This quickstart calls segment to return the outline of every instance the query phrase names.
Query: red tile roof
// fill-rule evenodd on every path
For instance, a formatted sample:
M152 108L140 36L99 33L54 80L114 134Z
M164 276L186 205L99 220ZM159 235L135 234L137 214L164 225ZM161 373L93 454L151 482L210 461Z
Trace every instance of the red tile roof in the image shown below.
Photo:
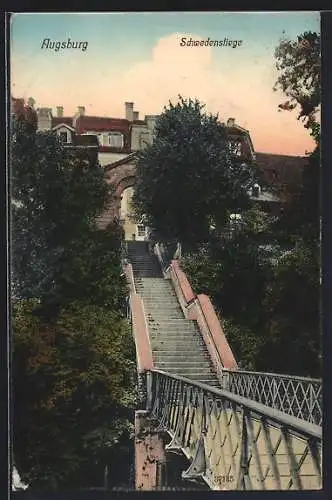
M279 185L282 184L288 184L299 181L301 177L303 169L307 165L308 161L307 157L285 155L281 155L265 153L256 153L256 160L258 168L261 172L265 181L269 184Z
M12 109L14 113L19 114L24 113L25 105L25 100L22 98L12 98Z
M73 118L71 117L52 117L52 128L63 123L64 123L72 127L73 127Z
M103 117L89 116L79 116L76 121L76 130L78 134L80 134L89 131L94 131L99 132L111 130L125 132L129 132L129 126L130 122L126 119L114 118Z

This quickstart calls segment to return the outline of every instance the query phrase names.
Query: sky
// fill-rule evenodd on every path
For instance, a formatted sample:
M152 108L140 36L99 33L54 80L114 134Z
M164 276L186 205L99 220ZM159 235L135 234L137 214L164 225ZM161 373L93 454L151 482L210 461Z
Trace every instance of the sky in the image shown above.
M191 13L185 12L127 13L20 13L13 16L11 24L11 92L14 97L34 98L38 107L49 107L64 106L64 116L73 116L79 106L85 106L87 115L125 118L125 101L133 102L142 119L145 115L161 113L170 100L176 103L178 96L197 98L206 105L206 111L218 115L223 122L232 116L239 125L249 130L256 152L301 155L313 149L313 142L303 124L297 120L297 110L278 112L278 105L286 99L280 92L273 92L273 86L277 78L274 51L283 35L293 39L305 31L320 31L319 12L239 13L235 12ZM183 37L189 40L220 40L243 41L238 47L224 46L180 46ZM44 39L54 42L87 42L86 50L72 48L54 49L42 47Z

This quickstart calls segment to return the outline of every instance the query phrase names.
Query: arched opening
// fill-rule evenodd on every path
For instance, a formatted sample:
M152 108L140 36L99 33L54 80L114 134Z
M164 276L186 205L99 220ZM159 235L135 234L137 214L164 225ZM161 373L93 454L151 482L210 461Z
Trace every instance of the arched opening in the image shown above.
M134 192L134 186L129 186L122 191L121 198L120 214L120 218L124 231L126 240L132 240L143 241L147 238L148 234L148 229L146 225L139 221L135 218L133 209L132 204L132 199Z

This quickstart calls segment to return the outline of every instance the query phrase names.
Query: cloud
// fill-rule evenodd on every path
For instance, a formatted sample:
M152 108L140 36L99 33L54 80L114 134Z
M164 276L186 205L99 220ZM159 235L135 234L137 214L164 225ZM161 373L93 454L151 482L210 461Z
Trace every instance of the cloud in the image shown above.
M179 94L185 97L197 98L204 103L209 112L218 113L221 120L226 121L229 116L235 117L237 122L250 130L256 151L291 154L304 154L305 150L312 149L312 142L307 132L297 120L295 113L278 113L278 105L283 98L272 90L276 75L272 53L259 58L253 55L245 48L240 47L235 49L223 47L212 48L208 46L180 47L181 37L203 40L201 36L191 33L173 33L158 40L147 59L139 61L128 68L125 64L112 67L112 61L107 59L103 53L99 60L85 58L78 54L79 61L66 53L62 69L55 59L47 64L47 70L37 69L36 79L31 81L31 68L24 69L21 60L15 73L15 83L22 79L16 90L29 80L29 95L33 95L40 106L54 107L59 104L63 105L67 113L73 113L77 105L86 105L87 114L118 117L124 116L124 101L133 101L137 110L142 114L158 114L169 101L176 101Z

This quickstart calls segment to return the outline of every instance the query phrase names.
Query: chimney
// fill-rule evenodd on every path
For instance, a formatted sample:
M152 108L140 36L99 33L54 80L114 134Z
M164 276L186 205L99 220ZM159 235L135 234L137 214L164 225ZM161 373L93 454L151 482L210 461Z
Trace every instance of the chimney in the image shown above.
M139 120L139 113L138 111L134 111L133 114L133 118L134 122L135 120Z
M57 113L57 117L63 117L63 108L64 110L63 106L58 106L56 107Z
M83 106L78 106L78 113L80 116L84 116L85 112L85 107Z
M133 109L134 107L134 103L132 102L125 102L125 116L126 120L131 121L133 121L134 117L134 113Z
M233 127L235 124L235 118L229 118L227 121L227 127Z
M38 108L37 110L38 126L38 130L42 131L45 130L51 130L52 126L52 109L50 108Z

